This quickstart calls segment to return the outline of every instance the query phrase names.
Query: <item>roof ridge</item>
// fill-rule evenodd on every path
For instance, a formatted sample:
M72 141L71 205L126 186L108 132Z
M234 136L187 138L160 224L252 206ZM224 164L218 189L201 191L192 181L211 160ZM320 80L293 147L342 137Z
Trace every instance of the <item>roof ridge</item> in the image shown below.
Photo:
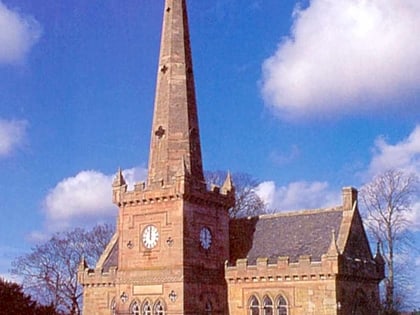
M275 213L263 214L253 217L247 217L248 219L257 218L262 219L266 219L278 217L286 217L304 215L318 214L330 212L340 212L344 211L343 207L341 206L334 206L336 207L320 208L312 209L294 210L277 212Z

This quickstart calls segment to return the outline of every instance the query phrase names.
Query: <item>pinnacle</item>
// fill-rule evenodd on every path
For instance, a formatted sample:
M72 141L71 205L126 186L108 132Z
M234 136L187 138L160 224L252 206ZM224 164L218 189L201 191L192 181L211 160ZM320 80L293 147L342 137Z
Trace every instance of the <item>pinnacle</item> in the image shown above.
M234 191L234 187L232 177L230 172L228 172L224 183L221 188L222 193L226 194L230 192Z
M122 186L127 184L126 183L126 182L123 175L121 168L119 168L113 182L113 186L116 187Z
M331 240L330 246L328 250L328 256L336 256L341 253L340 252L337 243L335 234L335 230L333 229L331 232L332 235Z

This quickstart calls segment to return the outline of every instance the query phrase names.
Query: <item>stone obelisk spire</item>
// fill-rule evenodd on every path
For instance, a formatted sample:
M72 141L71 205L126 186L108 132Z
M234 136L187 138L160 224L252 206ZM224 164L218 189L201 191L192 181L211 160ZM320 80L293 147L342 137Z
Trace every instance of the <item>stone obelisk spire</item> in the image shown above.
M165 7L159 61L151 138L148 174L148 187L154 187L158 185L171 185L175 177L181 173L189 178L193 186L201 186L204 182L198 120L195 91L190 40L186 4L186 0L165 0Z

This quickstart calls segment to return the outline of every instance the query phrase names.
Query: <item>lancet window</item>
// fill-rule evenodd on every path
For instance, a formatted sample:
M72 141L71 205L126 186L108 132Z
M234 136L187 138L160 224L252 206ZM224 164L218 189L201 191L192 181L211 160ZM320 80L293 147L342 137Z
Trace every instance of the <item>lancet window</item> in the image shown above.
M162 302L161 301L157 301L154 308L154 315L164 315L165 313L165 308Z
M142 310L142 315L152 315L152 309L149 301L146 300L143 305Z
M277 299L277 306L276 304L277 311L276 315L288 315L288 307L286 299L282 296L280 295Z
M249 304L249 314L252 315L260 315L260 305L258 300L254 295L252 296L251 296Z
M133 315L140 315L140 309L139 305L137 301L134 301L131 305L130 310L130 314Z
M111 302L110 307L111 311L111 315L115 315L117 314L116 311L116 302L115 297Z
M263 314L266 315L274 315L273 307L273 303L272 299L269 296L265 296L263 300Z

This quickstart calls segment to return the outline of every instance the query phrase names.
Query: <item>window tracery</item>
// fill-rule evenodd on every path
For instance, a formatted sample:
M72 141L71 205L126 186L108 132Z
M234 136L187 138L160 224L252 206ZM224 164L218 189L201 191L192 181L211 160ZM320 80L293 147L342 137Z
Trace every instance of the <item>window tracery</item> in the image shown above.
M263 314L266 315L274 315L273 308L273 303L272 299L268 296L265 296L263 300Z
M276 304L277 311L276 315L288 315L288 307L286 299L281 295L277 297L277 306Z
M149 301L147 300L146 300L143 305L142 310L142 315L152 315L152 309Z
M154 315L164 315L165 313L165 308L162 302L163 301L157 301L154 308Z
M251 296L249 304L249 314L252 315L260 315L260 305L258 300L254 295L252 296Z
M135 301L131 304L130 309L130 314L135 315L140 315L140 309L138 301Z
M111 315L115 315L117 314L116 311L116 301L115 297L114 297L111 302L110 307L111 311Z

